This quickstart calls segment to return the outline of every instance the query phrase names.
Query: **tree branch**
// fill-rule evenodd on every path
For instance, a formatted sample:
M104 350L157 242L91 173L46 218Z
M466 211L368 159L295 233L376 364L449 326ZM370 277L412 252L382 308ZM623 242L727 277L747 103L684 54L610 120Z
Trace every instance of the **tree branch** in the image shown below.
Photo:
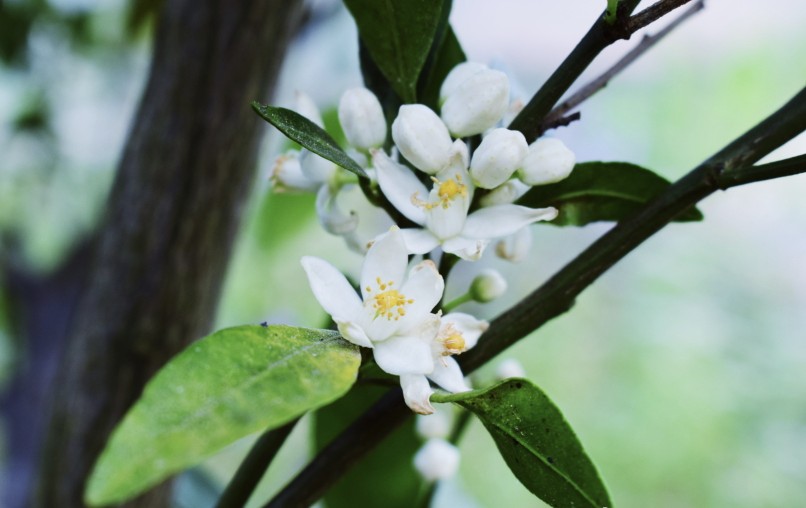
M541 125L541 134L550 129L570 111L603 88L617 75L625 69L651 48L685 21L704 8L704 0L698 0L697 2L657 33L652 35L645 35L639 43L608 70L578 90L547 114Z
M783 160L761 165L738 168L732 171L720 174L718 180L719 188L723 190L733 187L761 181L790 176L806 172L806 154Z
M621 222L580 254L544 284L512 308L494 320L475 348L459 358L464 371L468 374L551 319L570 309L578 295L618 261L671 221L675 217L720 188L720 178L732 171L741 175L744 166L753 163L806 129L806 87L773 114L700 165L631 217ZM265 507L306 505L316 501L351 466L412 414L403 403L399 388L391 391L337 437ZM782 169L773 163L755 168L766 168L771 174Z

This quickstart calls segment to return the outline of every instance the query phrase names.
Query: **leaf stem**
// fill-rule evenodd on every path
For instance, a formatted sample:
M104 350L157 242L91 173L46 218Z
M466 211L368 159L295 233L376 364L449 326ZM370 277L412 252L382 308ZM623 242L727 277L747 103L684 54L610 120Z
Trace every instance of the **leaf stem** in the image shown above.
M267 431L260 436L240 465L219 499L216 508L239 508L244 506L249 499L282 445L300 419L297 418L281 427Z
M451 312L455 308L463 304L473 300L473 296L469 291L442 306L442 310L446 313Z

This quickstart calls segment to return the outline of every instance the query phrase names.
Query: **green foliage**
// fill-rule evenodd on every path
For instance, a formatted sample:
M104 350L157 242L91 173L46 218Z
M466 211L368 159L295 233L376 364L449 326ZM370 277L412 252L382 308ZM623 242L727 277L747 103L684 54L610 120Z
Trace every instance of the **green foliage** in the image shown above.
M316 154L361 177L367 178L366 174L360 166L342 150L336 141L324 130L303 116L289 109L262 105L257 102L252 102L252 108L262 118L274 126L289 138Z
M342 340L336 332L280 326L240 326L219 331L193 344L167 364L147 385L142 396L131 409L115 431L95 466L85 493L87 504L98 505L121 502L151 487L176 472L196 464L236 440L255 432L277 427L310 410L331 402L345 393L355 381L360 360L357 347Z
M420 489L421 479L412 466L412 459L420 445L414 431L414 419L410 418L350 470L329 490L324 499L327 508L351 508L358 506L369 508L407 508L415 506ZM356 385L347 395L334 403L318 410L315 415L315 447L320 449L373 404L388 389L378 386Z
M606 507L612 506L606 490L594 466L571 428L559 410L545 394L528 380L512 378L486 389L448 395L434 395L431 402L456 402L472 412L479 418L490 433L507 464L519 480L534 494L552 506L565 507L569 506Z
M430 0L345 0L346 5L355 20L361 40L375 64L397 94L405 103L416 102L416 87L419 76L436 36L443 3Z
M533 187L517 203L532 207L555 206L560 212L556 219L546 223L558 226L579 226L598 221L618 221L632 214L671 185L669 181L651 171L631 163L619 162L589 162L577 164L569 177L557 183ZM703 217L699 210L693 207L673 220L678 221L701 221Z
M447 25L444 36L440 42L439 46L435 46L434 58L432 64L421 80L420 101L435 110L438 110L439 91L442 83L450 71L457 65L465 61L466 56L457 38L455 33L450 26Z

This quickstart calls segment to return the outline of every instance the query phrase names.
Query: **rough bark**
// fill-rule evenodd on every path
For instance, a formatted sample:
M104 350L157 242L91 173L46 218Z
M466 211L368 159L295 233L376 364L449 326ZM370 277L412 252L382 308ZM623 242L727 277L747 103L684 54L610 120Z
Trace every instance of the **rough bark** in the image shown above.
M149 79L121 160L94 255L93 267L71 328L70 338L54 393L54 400L38 486L32 506L50 507L81 507L84 483L111 430L140 393L147 380L171 357L209 329L247 191L254 177L257 142L262 125L248 107L252 99L265 99L274 83L291 32L300 12L300 1L277 0L208 1L168 0L160 17ZM132 506L166 506L168 489L163 486L128 504Z

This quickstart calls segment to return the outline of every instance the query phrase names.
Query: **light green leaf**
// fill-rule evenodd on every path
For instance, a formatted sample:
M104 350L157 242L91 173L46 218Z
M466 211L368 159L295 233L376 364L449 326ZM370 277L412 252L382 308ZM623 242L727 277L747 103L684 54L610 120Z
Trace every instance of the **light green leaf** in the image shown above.
M255 432L277 427L310 410L324 405L343 395L355 382L360 361L358 348L340 338L337 332L280 326L240 326L219 331L191 345L167 364L146 386L142 396L130 410L114 432L95 466L85 493L86 502L92 506L122 502L153 486L174 473L198 463L234 441Z
M559 410L545 394L528 380L512 378L486 389L448 395L438 394L431 397L432 402L455 402L474 413L489 431L507 464L519 480L534 494L550 505L557 507L612 507L608 494L594 466L569 425Z
M264 105L257 102L252 102L252 108L259 116L274 126L289 138L298 143L303 147L320 156L361 177L367 178L365 171L341 149L337 142L324 130L303 116L289 109Z
M518 204L533 207L555 206L560 212L555 220L545 223L560 226L580 226L597 221L618 221L632 214L671 185L669 181L651 171L631 163L619 162L588 162L577 164L569 177L557 183L534 187L518 200ZM702 212L695 208L691 208L673 220L682 222L703 220Z
M435 37L442 9L442 2L431 0L345 0L345 4L355 19L359 34L370 55L391 86L404 102L411 103L416 101L416 84Z

